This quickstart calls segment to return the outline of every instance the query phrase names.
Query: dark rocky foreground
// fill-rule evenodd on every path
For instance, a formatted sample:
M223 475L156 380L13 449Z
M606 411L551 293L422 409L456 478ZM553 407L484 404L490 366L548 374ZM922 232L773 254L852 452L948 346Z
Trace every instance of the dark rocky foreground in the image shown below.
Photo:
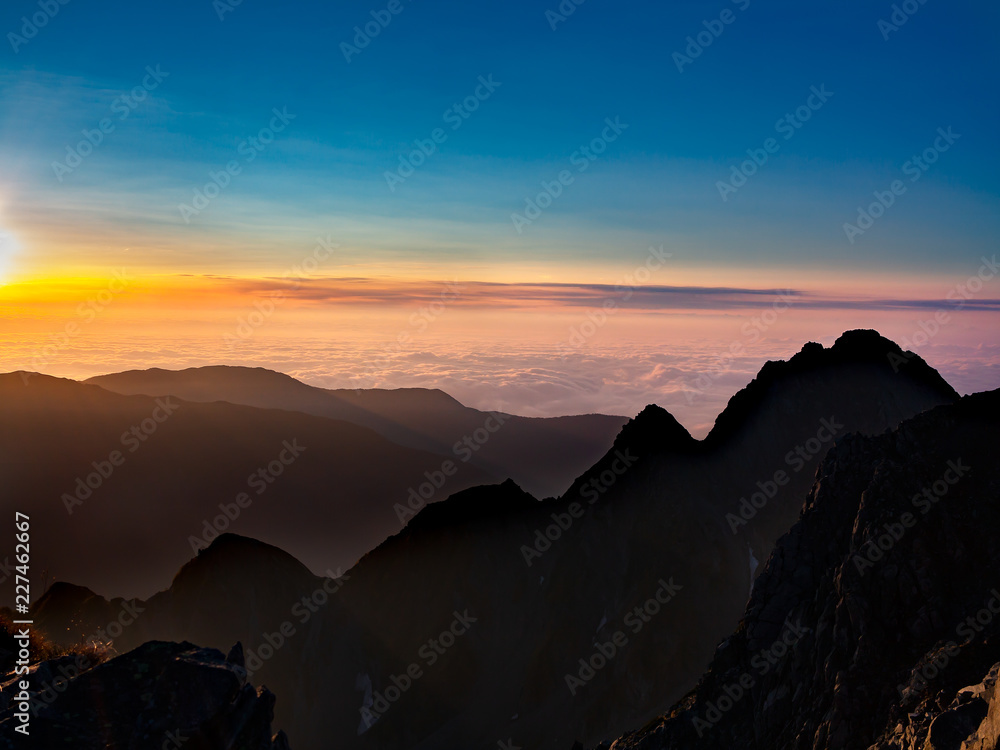
M0 688L0 748L71 748L79 750L289 750L284 733L271 734L275 696L265 688L255 689L246 679L241 647L234 648L228 659L221 652L184 643L152 642L104 663L91 667L85 654L72 654L34 664L28 677L7 674ZM31 712L28 737L16 731L19 683L26 678L29 684Z
M664 716L609 745L616 750L676 750L698 748L772 750L996 750L1000 736L1000 697L996 685L1000 659L1000 473L1000 390L965 398L953 406L939 407L877 437L852 436L840 442L824 460L798 523L779 541L757 582L742 623L719 647L708 671L694 690Z

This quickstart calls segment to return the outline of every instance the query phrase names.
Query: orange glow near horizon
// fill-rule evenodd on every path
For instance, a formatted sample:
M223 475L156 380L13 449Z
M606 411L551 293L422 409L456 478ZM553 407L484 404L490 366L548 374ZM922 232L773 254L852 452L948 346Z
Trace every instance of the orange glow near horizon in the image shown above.
M960 279L948 280L936 274L902 276L894 273L868 274L861 280L845 273L829 269L813 273L767 269L717 269L679 266L672 264L650 273L641 284L635 271L642 266L577 266L572 277L566 277L566 268L546 264L468 268L441 264L405 271L387 264L336 270L343 273L305 273L300 264L268 269L252 274L212 273L180 274L164 269L145 268L125 262L101 269L92 268L66 269L56 274L9 273L0 287L0 307L47 307L71 302L106 288L120 273L128 277L127 295L134 305L184 308L194 304L212 308L239 307L241 295L265 294L278 289L287 289L290 298L303 288L314 286L352 291L348 301L356 301L359 288L368 289L381 305L407 304L412 295L437 296L441 287L451 282L512 287L523 285L618 285L631 288L673 287L796 290L829 299L857 300L902 299L941 300ZM489 304L482 293L475 294L477 300ZM334 297L323 301L334 304L339 301Z
M177 368L221 364L268 367L325 387L436 387L469 405L540 416L594 411L632 415L648 403L660 403L696 434L704 434L729 397L750 380L767 359L788 359L809 340L830 344L846 329L871 328L921 354L963 393L994 386L1000 355L995 326L995 280L985 283L965 310L945 301L948 294L968 279L883 273L852 279L845 272L693 267L670 259L648 273L637 272L645 258L573 266L571 271L551 263L478 265L437 262L394 268L387 264L307 264L308 255L289 265L272 265L255 273L180 273L139 263L143 256L124 252L116 265L8 276L0 291L0 371L27 370L74 378L147 367ZM684 395L703 371L716 369L724 364L710 391L689 404ZM944 308L950 321L933 336L922 339L924 327ZM778 290L795 290L799 295L783 299Z

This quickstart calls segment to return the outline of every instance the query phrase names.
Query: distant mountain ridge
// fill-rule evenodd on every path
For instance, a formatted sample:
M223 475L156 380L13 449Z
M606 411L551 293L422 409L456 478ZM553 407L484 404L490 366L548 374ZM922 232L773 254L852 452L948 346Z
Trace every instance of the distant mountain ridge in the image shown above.
M227 529L258 537L292 550L315 571L350 566L429 502L466 488L506 479L508 470L542 487L565 487L609 447L624 418L588 416L547 420L495 415L468 409L441 392L418 391L337 394L310 387L280 373L246 368L207 368L177 373L146 371L135 377L181 379L185 388L165 388L156 396L114 393L98 385L19 372L0 376L0 470L19 509L32 514L40 528L35 561L58 577L71 570L95 589L132 595L155 590L193 552ZM122 566L116 561L140 553L145 566ZM509 467L478 458L484 454L517 464ZM414 431L422 421L431 426L427 436ZM177 390L195 398L194 402L175 397ZM304 445L302 454L285 446Z
M439 470L447 457L395 444L369 429L351 423L296 412L221 403L193 403L174 398L116 394L94 385L36 375L25 381L17 374L0 375L0 472L10 504L31 516L34 533L32 549L33 570L102 590L134 596L160 588L178 566L224 531L238 531L287 547L316 571L349 566L401 525L395 505L407 503L408 491L427 482L426 472ZM490 482L494 478L473 465L457 462L442 492ZM121 560L142 562L123 566Z
M561 494L573 478L592 464L610 444L627 418L596 414L547 418L530 418L504 414L499 426L489 413L467 407L441 390L417 388L349 390L331 390L310 386L287 375L260 368L213 366L174 371L158 369L131 371L91 378L87 382L117 393L162 396L171 395L193 402L223 401L262 408L285 409L342 420L367 428L400 445L467 461L497 481L510 478L539 498Z

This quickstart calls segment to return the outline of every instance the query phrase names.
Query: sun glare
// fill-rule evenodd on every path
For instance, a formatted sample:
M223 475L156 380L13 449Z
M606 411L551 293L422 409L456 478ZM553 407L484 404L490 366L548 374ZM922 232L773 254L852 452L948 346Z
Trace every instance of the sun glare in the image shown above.
M7 276L18 247L15 237L9 232L0 227L0 286L6 283Z

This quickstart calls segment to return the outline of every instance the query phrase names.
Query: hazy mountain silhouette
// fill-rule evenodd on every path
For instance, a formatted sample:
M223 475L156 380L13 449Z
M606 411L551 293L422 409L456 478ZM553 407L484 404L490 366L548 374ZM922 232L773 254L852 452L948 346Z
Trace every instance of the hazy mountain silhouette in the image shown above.
M260 368L213 366L174 371L151 369L95 377L87 381L117 393L159 396L172 395L194 402L224 401L252 406L292 410L346 421L369 428L400 445L441 454L477 466L498 482L510 477L538 498L562 494L570 482L602 456L627 418L618 416L586 415L549 418L531 418L507 415L500 426L489 414L466 406L439 390L416 388L393 389L331 390L309 386L289 376ZM459 488L449 487L445 495Z
M219 529L237 531L285 547L316 571L349 566L402 525L394 505L407 503L408 490L427 482L425 471L438 471L447 457L400 446L356 424L289 411L115 394L94 385L36 375L25 379L15 373L0 376L0 471L9 497L16 498L16 508L30 515L33 523L32 568L101 591L133 596L155 591L198 548L206 547ZM440 492L492 481L492 477L470 463L455 462L456 471Z
M423 510L406 528L368 554L338 582L317 578L279 551L239 537L226 537L187 565L168 590L143 603L144 610L115 643L122 650L153 638L182 639L222 649L240 637L251 654L274 652L257 664L258 677L280 696L275 719L297 750L333 746L345 748L494 746L511 738L515 746L568 748L577 739L590 745L639 725L668 708L699 680L719 642L737 626L759 566L798 517L823 455L850 432L875 436L930 408L954 402L958 394L916 356L899 368L900 348L869 330L845 333L829 350L811 343L787 363L768 363L755 381L733 399L706 440L697 442L665 410L650 406L623 428L612 448L559 499L540 503L512 483L468 489ZM303 620L299 603L326 588L336 591ZM66 632L64 620L43 617L41 602L35 618L51 631ZM600 650L616 651L601 667ZM279 639L283 622L292 632Z

